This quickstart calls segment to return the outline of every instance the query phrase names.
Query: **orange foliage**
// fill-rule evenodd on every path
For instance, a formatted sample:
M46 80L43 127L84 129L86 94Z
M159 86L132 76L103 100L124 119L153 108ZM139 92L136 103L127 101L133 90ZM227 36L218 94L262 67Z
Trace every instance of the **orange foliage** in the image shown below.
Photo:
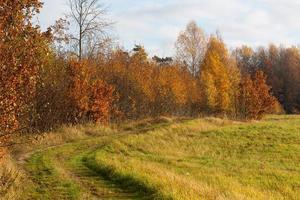
M179 66L173 65L169 65L167 66L160 66L162 67L157 66L155 79L153 79L152 90L152 95L154 98L153 105L154 103L154 110L151 112L155 115L165 114L175 114L181 110L187 105L189 96L188 92L189 90L188 85L186 81L182 75L184 72Z
M41 33L38 28L33 26L30 21L34 15L38 12L42 5L39 0L1 0L0 3L0 59L0 146L10 145L8 143L9 135L13 134L20 129L27 126L29 122L29 110L32 105L32 101L36 91L35 88L38 77L38 67L42 65L45 59L48 48L48 40L45 38L46 34ZM25 120L21 120L20 118L26 116Z
M96 73L96 69L94 65L85 60L80 62L76 61L71 61L69 65L69 74L71 81L69 92L70 98L73 103L73 117L76 123L83 120L92 120L98 123L105 123L109 122L111 113L113 110L113 105L117 98L114 94L114 88L98 78L97 79Z
M240 117L247 120L253 119L258 120L262 119L263 116L273 111L276 101L276 100L270 93L270 87L266 83L266 76L259 70L252 79L249 75L248 75L243 78L240 85L239 100Z
M93 74L90 67L86 65L88 65L87 61L78 62L76 61L70 61L69 66L69 74L71 81L69 91L71 100L73 100L74 111L74 116L76 119L80 119L84 117L87 113L89 109L89 99L91 75Z
M271 111L275 100L270 94L270 90L265 81L266 77L259 71L254 77L246 76L240 82L240 72L222 40L212 35L207 45L204 35L192 23L190 31L198 33L197 41L202 43L197 45L182 39L180 53L187 56L190 52L195 53L188 61L184 56L175 63L172 58L160 58L156 56L151 61L143 47L138 45L131 51L127 52L120 49L108 51L108 53L101 52L97 55L80 61L70 60L68 52L63 53L61 43L67 39L63 30L66 21L59 21L47 33L41 33L38 27L34 27L30 22L35 13L41 8L40 0L0 0L0 135L0 147L8 144L9 136L27 125L44 129L65 123L78 123L91 120L98 123L106 123L120 115L126 119L133 119L159 115L182 115L195 116L204 111L215 114L232 114L239 115L245 119L261 119L263 115ZM298 63L298 51L292 51L289 60L291 67ZM49 37L60 47L49 56ZM296 85L290 93L292 100L298 96ZM190 59L197 62L188 63ZM191 51L186 50L191 45ZM243 66L249 66L245 62Z
M113 87L108 85L101 80L96 80L93 84L91 88L91 97L92 101L90 106L90 110L92 118L95 122L101 123L105 123L109 122L111 114L113 110L113 104L116 99L114 95L114 89Z
M112 57L107 62L100 66L102 78L108 83L114 86L115 90L119 95L119 99L118 106L126 118L138 118L159 115L167 115L180 114L189 115L199 109L196 108L200 98L200 94L198 91L198 87L197 80L189 71L177 64L172 62L160 63L148 59L144 49L140 46L136 46L133 52L127 52L120 50L120 49L112 53Z

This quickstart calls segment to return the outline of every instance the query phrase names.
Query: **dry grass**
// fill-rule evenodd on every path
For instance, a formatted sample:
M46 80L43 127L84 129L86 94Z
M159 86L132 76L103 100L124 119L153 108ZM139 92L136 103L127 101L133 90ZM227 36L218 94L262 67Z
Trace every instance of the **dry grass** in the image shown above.
M211 117L199 119L181 119L169 118L147 119L137 122L132 122L121 125L114 129L89 124L75 127L67 126L43 135L38 135L28 143L14 149L14 155L23 155L33 150L44 149L30 156L26 165L33 178L44 184L33 185L32 190L28 192L29 196L43 196L46 192L48 200L65 195L73 199L80 199L82 191L78 191L77 183L78 179L72 175L69 176L70 171L88 166L90 171L111 181L119 187L131 188L144 194L151 199L163 199L196 200L200 199L215 200L238 200L243 199L250 200L296 200L300 194L300 162L298 154L300 150L300 116L270 116L262 122L243 123ZM2 171L2 180L9 180L2 184L6 191L6 197L17 194L15 174L14 164ZM85 177L86 181L94 182L96 177ZM90 188L84 188L88 194Z
M41 134L25 135L14 140L15 141L20 144L12 147L10 150L11 154L10 154L13 158L8 157L2 160L0 166L0 199L10 200L11 199L17 199L26 184L27 184L26 175L22 169L17 164L27 159L31 156L32 152L49 147L62 145L64 144L82 140L92 137L97 137L103 135L115 134L114 130L108 127L101 126L93 124L84 124L86 125L68 126L64 126L54 131Z
M12 200L17 199L20 193L20 190L19 190L21 182L23 175L16 167L15 165L10 158L6 157L2 161L0 165L0 199L7 200Z
M12 148L11 152L13 156L16 160L19 160L21 155L24 155L33 151L46 148L47 147L63 145L64 144L86 139L92 137L96 137L106 135L115 134L117 131L109 127L94 124L90 124L78 125L74 126L70 125L65 125L60 128L50 132L46 132L41 134L35 134L25 135L15 140L21 143L21 145L17 145Z
M296 200L300 194L300 162L298 154L300 150L300 116L271 116L264 121L246 124L213 118L191 120L180 123L175 123L168 127L163 127L144 134L131 135L125 138L113 141L90 158L90 162L103 171L110 174L111 178L124 183L132 181L134 185L141 186L146 190L154 191L156 199L230 199L256 199L275 199Z

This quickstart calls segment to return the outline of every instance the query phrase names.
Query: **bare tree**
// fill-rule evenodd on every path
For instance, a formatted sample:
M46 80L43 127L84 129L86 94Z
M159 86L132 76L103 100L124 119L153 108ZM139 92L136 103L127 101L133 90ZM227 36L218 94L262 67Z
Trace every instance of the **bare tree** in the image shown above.
M105 18L107 14L107 10L105 6L101 4L99 0L69 0L69 5L70 11L67 16L71 21L71 30L75 30L75 34L72 34L71 40L74 42L74 46L77 52L78 58L80 61L83 56L87 56L93 54L106 39L107 35L107 29L113 24Z
M199 74L200 66L205 54L207 47L207 40L205 35L201 28L193 21L191 21L187 26L185 31L181 32L179 36L175 45L176 47L176 56L177 60L185 64L193 75L196 76Z

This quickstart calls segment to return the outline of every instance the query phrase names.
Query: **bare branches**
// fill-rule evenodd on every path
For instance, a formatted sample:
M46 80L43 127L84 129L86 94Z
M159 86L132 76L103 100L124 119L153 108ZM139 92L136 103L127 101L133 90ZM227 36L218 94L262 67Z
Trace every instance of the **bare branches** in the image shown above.
M107 13L107 8L103 5L99 3L99 0L69 0L69 5L70 11L68 15L69 19L74 23L76 33L71 37L73 41L78 52L78 57L80 61L84 56L90 56L90 54L94 54L97 50L96 46L99 41L106 37L107 28L111 27L113 23L106 19L105 17ZM91 52L90 46L93 47Z

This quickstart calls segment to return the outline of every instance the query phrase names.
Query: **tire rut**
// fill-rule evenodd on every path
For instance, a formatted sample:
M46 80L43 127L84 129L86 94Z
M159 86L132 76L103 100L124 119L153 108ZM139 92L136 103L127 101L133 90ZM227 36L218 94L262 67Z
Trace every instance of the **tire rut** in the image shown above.
M37 153L48 155L52 163L50 163L57 172L59 174L59 178L62 178L77 185L80 190L80 195L79 199L86 200L107 199L114 200L127 200L144 199L135 192L125 190L120 188L116 185L90 169L85 165L83 161L84 157L87 153L83 152L91 152L92 149L97 149L103 145L102 143L106 143L100 138L97 138L98 142L94 139L90 140L86 140L75 143L69 143L64 145L60 145L47 148L38 151L25 154L19 158L19 165L26 165L26 162L29 162L30 158Z

